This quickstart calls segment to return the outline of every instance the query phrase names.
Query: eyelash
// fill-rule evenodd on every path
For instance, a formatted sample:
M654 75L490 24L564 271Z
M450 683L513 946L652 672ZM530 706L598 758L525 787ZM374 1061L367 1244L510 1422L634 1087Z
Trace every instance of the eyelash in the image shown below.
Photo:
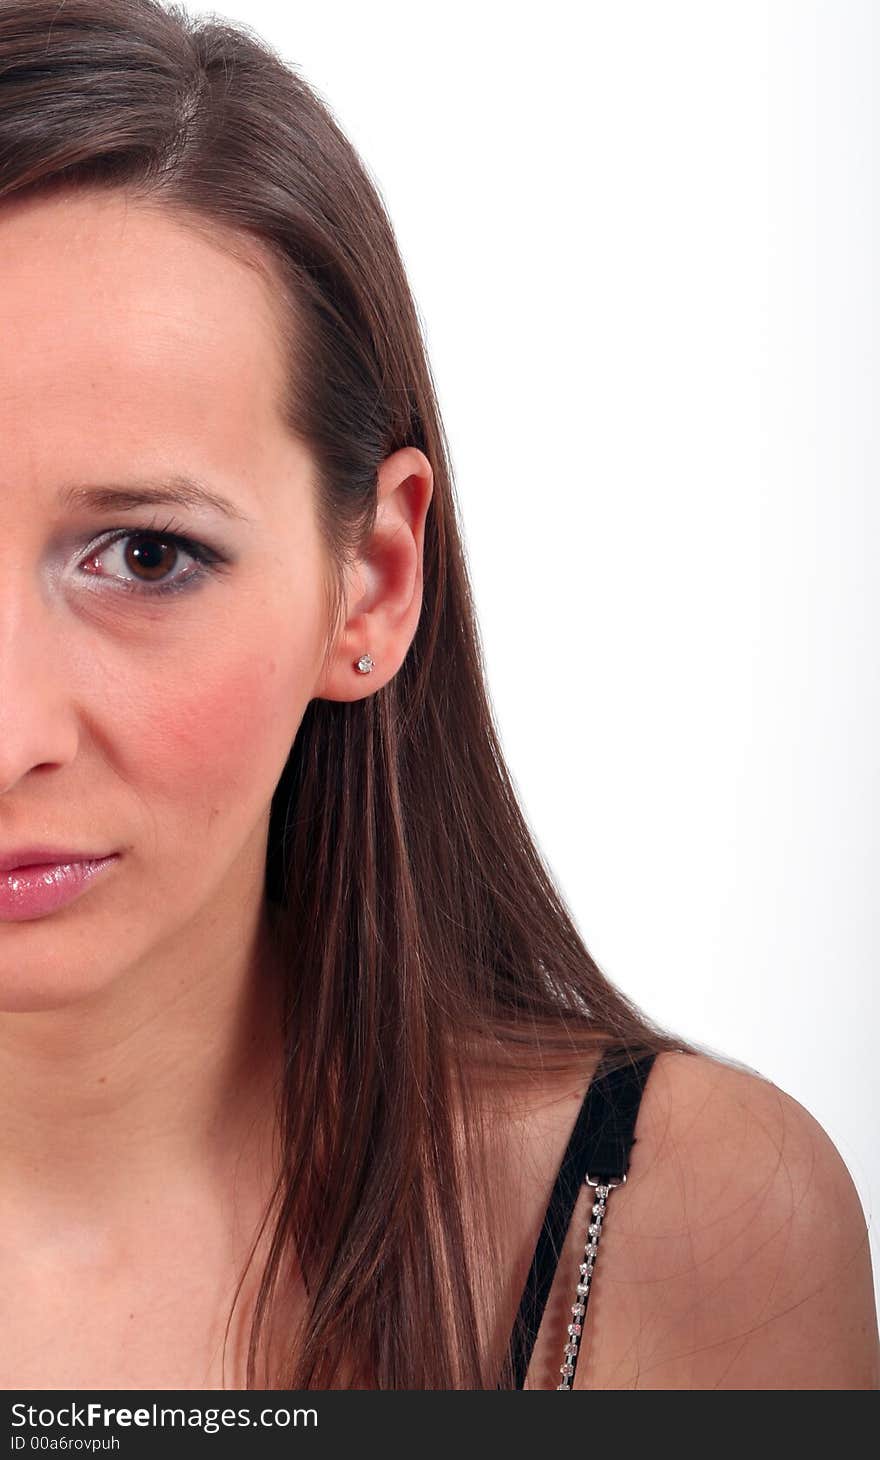
M204 580L208 574L220 572L230 564L225 556L206 544L181 532L177 524L172 520L162 527L131 527L115 530L95 543L88 551L87 560L97 558L117 542L132 538L140 538L158 540L177 549L181 549L199 565L183 577L154 584L119 578L114 575L94 574L96 578L109 577L114 581L117 591L152 597L185 591Z

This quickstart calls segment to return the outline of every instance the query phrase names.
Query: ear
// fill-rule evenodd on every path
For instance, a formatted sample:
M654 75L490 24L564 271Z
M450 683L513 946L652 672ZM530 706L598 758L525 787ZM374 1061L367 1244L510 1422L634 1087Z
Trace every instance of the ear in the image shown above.
M348 573L345 624L338 636L334 652L314 691L315 698L350 701L368 696L393 677L402 664L416 632L422 604L424 535L426 518L433 493L433 472L427 457L417 448L409 446L399 449L384 460L378 469L377 512L373 532ZM374 668L364 675L356 670L357 662L365 652L373 658Z

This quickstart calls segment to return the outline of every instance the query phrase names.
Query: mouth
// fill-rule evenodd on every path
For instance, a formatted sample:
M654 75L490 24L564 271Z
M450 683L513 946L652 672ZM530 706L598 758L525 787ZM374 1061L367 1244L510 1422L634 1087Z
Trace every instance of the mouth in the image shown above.
M43 917L71 904L89 891L106 872L121 859L118 853L97 857L84 856L78 860L25 863L0 871L0 923L22 921Z

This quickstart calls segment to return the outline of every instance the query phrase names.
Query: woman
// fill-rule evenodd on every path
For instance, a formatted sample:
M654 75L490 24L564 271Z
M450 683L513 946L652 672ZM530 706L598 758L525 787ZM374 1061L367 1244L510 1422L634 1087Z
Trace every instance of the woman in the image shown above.
M877 1336L864 1217L843 1161L814 1119L768 1081L659 1030L607 981L584 946L525 826L491 722L443 432L416 314L387 216L355 152L306 83L249 32L144 0L25 0L0 6L0 256L2 260L2 712L0 716L0 1205L5 1303L0 1372L4 1388L867 1388L877 1385Z

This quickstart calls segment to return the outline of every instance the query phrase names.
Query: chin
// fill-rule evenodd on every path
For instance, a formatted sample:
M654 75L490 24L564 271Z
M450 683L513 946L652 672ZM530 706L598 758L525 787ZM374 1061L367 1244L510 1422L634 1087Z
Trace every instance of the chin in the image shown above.
M57 963L45 948L25 951L25 943L19 938L9 938L9 928L0 923L0 1013L35 1013L68 1008L100 994L110 984L112 976L97 969L93 960L82 965L63 946ZM16 929L24 929L34 924L18 923Z

